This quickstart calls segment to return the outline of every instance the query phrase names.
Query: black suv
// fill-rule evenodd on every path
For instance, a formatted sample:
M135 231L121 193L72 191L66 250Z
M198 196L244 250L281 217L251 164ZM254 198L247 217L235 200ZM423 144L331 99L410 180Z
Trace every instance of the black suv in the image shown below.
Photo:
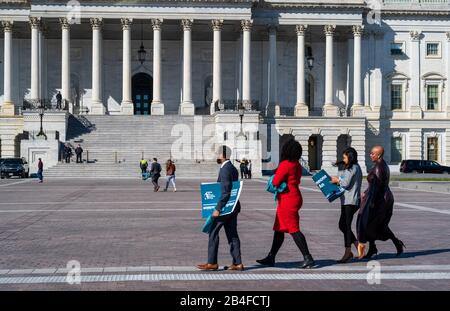
M1 160L0 169L0 175L1 179L8 178L13 176L17 176L23 178L27 178L29 175L29 170L28 163L24 160L26 159L18 158L5 158Z
M417 173L433 173L450 174L450 167L441 165L435 161L423 160L403 160L400 165L400 172L404 173L408 173L412 172Z

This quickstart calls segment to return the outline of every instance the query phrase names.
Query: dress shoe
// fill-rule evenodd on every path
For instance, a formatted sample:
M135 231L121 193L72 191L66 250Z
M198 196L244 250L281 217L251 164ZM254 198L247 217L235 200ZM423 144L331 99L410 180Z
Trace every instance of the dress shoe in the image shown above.
M362 259L365 258L365 244L363 243L359 243L358 246L358 259Z
M306 255L304 258L303 264L299 267L302 269L309 269L314 267L315 266L315 262L312 256L310 255Z
M233 264L227 267L225 267L225 270L232 271L243 271L244 269L244 265L242 264L236 264L238 265Z
M264 258L255 261L258 263L262 265L264 265L272 267L275 265L275 256L271 254L267 254L269 255Z
M219 269L218 264L210 264L206 263L208 264L201 264L197 265L197 267L199 270L210 271L215 271Z
M367 253L364 257L364 259L369 259L378 254L378 250L375 244L370 244L369 247L369 249Z
M395 241L394 239L394 244L397 250L397 257L401 255L402 253L403 255L404 249L405 248L406 248L404 244L401 240L397 239Z

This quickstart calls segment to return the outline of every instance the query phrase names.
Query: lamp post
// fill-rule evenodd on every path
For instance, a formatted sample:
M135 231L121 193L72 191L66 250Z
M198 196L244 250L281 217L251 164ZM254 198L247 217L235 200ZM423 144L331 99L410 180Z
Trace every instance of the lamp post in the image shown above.
M144 47L143 40L143 25L141 22L141 45L139 50L138 51L138 59L141 64L142 65L145 61L146 57L146 53L147 53Z
M310 72L313 68L314 62L314 58L312 54L312 47L311 30L309 33L309 45L307 48L306 58L307 64L309 70Z
M245 111L244 105L243 105L241 101L238 105L238 111L240 119L240 131L236 137L244 137L246 141L247 140L247 136L244 134L243 129L243 119Z
M46 140L47 138L47 137L43 130L43 120L45 109L44 103L41 99L40 104L39 108L38 106L38 111L40 118L40 130L38 134L37 133L37 137L43 136Z

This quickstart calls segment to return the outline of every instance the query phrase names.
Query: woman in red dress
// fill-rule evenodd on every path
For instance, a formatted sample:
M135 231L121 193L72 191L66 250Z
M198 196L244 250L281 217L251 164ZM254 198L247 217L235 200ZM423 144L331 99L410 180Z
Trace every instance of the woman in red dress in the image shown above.
M309 252L305 237L300 230L299 223L299 211L303 202L299 187L302 170L301 166L299 162L302 154L302 148L300 143L292 139L283 146L279 165L272 180L272 184L277 188L284 181L287 185L286 190L278 194L277 198L278 202L275 221L273 228L274 232L274 236L271 250L266 258L256 261L263 265L274 266L275 262L275 258L284 240L285 233L290 233L304 257L304 261L300 268L311 268L315 266L313 258Z

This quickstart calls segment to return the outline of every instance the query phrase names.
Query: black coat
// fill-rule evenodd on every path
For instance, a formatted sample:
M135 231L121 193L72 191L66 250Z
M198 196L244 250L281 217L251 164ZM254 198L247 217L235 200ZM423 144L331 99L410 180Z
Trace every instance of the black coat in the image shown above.
M239 175L237 170L231 162L229 161L220 169L219 174L217 181L221 183L221 196L215 209L219 211L226 205L231 195L232 185L233 181L239 181ZM238 201L235 209L233 213L240 213L240 202Z
M388 226L393 213L394 198L389 186L389 181L390 175L389 168L383 159L375 163L375 164L367 176L368 187L362 196L361 206L358 214L357 225L357 229L358 241L365 243L368 241L380 240L385 241L390 238L390 231Z

